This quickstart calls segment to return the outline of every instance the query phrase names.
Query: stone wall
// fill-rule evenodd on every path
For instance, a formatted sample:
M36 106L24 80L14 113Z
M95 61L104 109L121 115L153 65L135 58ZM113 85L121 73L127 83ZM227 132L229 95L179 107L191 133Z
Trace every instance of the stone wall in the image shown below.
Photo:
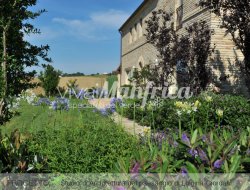
M121 67L121 85L128 84L129 72L135 67L139 68L139 62L144 65L154 63L157 58L157 51L151 44L147 43L145 36L143 34L140 38L138 33L135 38L135 26L138 27L138 23L142 22L142 33L145 34L146 30L146 26L145 22L151 16L151 12L158 9L162 9L174 14L173 19L174 25L176 28L176 9L183 3L183 12L182 27L176 31L180 35L185 35L185 28L191 25L195 22L202 21L200 20L206 21L214 32L212 39L211 46L215 48L215 52L209 60L213 75L214 80L219 87L224 91L228 91L236 93L242 93L246 94L246 88L242 79L239 68L235 63L236 56L240 61L243 58L241 52L235 49L235 46L230 36L231 35L225 35L225 30L220 28L220 20L208 10L200 8L197 4L198 1L192 0L149 0L143 5L126 23L121 29L122 37Z

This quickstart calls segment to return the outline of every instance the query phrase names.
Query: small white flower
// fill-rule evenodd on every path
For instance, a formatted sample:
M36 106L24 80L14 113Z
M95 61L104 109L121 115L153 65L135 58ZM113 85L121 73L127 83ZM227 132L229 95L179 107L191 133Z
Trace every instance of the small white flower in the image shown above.
M193 107L192 110L195 112L197 112L198 108L197 107Z
M177 112L178 117L179 116L183 115L182 114L182 113L179 109Z
M205 100L208 102L212 102L213 100L214 99L210 96L205 96Z

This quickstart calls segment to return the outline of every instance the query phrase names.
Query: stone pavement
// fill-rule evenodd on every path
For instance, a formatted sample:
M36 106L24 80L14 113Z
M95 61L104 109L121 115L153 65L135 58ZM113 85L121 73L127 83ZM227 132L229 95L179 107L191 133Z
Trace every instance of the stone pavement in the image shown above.
M139 134L143 134L144 128L145 127L141 126L135 122L126 118L123 117L117 113L114 113L111 117L114 122L123 127L125 131L133 135L137 135L138 136ZM89 100L89 103L98 109L104 108L110 104L110 99L105 98L103 99L99 99Z

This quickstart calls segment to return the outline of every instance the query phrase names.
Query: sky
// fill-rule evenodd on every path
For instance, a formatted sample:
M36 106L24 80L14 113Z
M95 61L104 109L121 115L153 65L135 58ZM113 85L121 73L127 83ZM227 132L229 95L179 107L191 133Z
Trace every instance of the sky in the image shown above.
M65 73L81 72L86 74L103 73L107 73L117 69L120 63L120 35L118 31L120 27L135 10L140 5L143 0L38 0L37 5L31 9L35 11L42 9L49 11L43 14L35 20L32 20L31 23L41 30L41 34L26 36L26 39L33 44L38 45L49 45L51 49L49 55L53 61L52 65ZM41 68L35 68L38 70Z

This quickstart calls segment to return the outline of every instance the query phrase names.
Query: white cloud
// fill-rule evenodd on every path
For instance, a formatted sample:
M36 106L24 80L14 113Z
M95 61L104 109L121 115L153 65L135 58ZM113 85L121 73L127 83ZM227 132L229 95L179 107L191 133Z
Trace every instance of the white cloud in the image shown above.
M96 12L91 14L89 18L90 19L85 20L73 19L57 18L53 18L53 20L51 21L61 24L65 26L67 31L72 35L79 38L83 38L93 40L105 40L109 39L110 33L112 30L116 32L118 29L129 16L130 15L122 11L116 10L109 10L105 12Z
M115 28L113 29L118 29L125 21L129 16L129 14L125 12L117 10L110 10L106 12L100 12L91 14L91 16L90 16L93 23L100 24L103 26L108 27Z

